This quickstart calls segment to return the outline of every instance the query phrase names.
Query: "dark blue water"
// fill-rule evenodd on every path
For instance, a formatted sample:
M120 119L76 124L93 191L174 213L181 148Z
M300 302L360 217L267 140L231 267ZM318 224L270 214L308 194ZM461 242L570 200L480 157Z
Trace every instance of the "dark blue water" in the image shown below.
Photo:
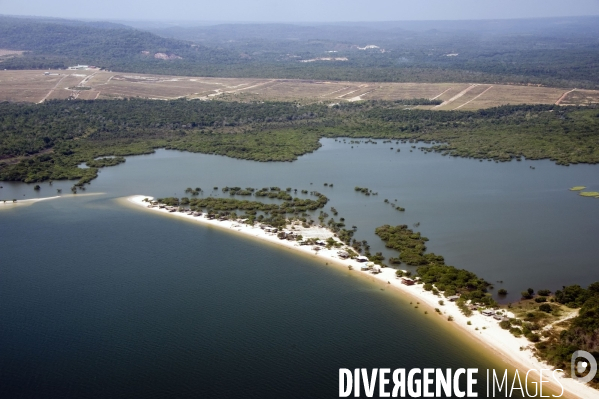
M335 207L348 226L358 225L357 240L368 240L373 252L380 251L388 257L398 255L385 249L383 244L374 234L374 229L383 224L421 224L416 229L429 238L428 250L445 256L447 263L476 273L495 284L495 288L505 288L510 292L505 301L518 300L520 292L528 288L554 290L570 284L586 285L599 279L599 247L595 242L599 234L599 199L584 198L568 190L571 186L584 185L591 191L599 191L599 165L558 166L550 161L529 161L501 163L446 157L435 154L425 154L407 145L388 143L352 145L325 139L321 149L294 162L280 163L263 163L231 159L226 157L160 150L155 155L130 157L125 164L103 169L98 179L89 186L87 192L102 192L112 197L140 194L159 196L183 196L185 187L202 187L206 195L225 195L220 190L212 191L213 186L267 187L274 186L321 191L331 199L330 205ZM54 195L58 187L69 193L70 182L55 182L53 188L43 183L40 192L34 192L32 185L1 183L0 198L23 198ZM355 186L368 187L379 195L367 197L354 191ZM384 203L384 198L405 208L406 212L399 212ZM323 183L333 183L335 187L325 187Z
M2 253L0 289L0 396L4 398L161 397L336 397L338 368L371 367L501 367L498 363L474 354L472 347L427 315L377 285L370 285L345 273L255 241L231 237L223 232L124 208L109 200L86 198L41 203L2 216Z
M85 192L106 194L63 198L0 212L0 398L156 397L337 397L338 368L469 367L505 369L504 365L444 326L447 322L423 313L394 293L352 275L258 242L123 206L113 198L131 194L182 195L185 187L242 186L273 186L316 189L326 194L349 226L357 224L359 238L367 238L375 250L384 249L372 232L377 225L421 222L420 230L431 239L429 247L457 266L473 270L491 281L503 279L510 293L530 285L548 287L599 280L595 259L599 202L567 191L572 185L597 185L597 166L558 167L547 162L498 164L412 153L404 146L400 155L381 144L355 148L328 140L322 149L293 163L256 163L211 156L160 150L156 155L129 158L124 165L105 169ZM59 186L66 192L72 183L62 182L35 193L30 186L3 183L2 198L22 198L52 195ZM370 187L380 195L365 197L352 191L355 185ZM386 197L407 209L401 214L382 202ZM323 187L323 182L334 183L334 188Z

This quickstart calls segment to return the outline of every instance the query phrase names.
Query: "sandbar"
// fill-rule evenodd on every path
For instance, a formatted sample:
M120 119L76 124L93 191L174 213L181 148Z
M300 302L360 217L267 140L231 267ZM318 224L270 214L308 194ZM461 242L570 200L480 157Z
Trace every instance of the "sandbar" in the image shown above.
M196 222L252 237L291 249L307 255L314 256L332 266L342 267L347 270L351 265L353 273L361 273L397 290L411 300L431 309L427 313L432 317L441 317L447 321L448 328L458 328L492 351L497 356L519 370L522 382L527 371L531 369L553 370L553 367L535 358L530 348L534 345L523 337L516 337L499 326L499 321L476 311L470 317L466 317L459 309L456 304L441 295L435 295L430 291L424 291L422 284L406 285L397 277L393 268L381 268L380 273L374 274L370 271L361 271L362 263L352 259L342 259L337 253L343 248L331 248L321 247L317 252L312 245L300 246L298 242L278 238L277 234L267 232L259 227L258 223L252 226L232 220L207 219L204 215L195 217L182 212L170 212L166 209L150 208L144 199L153 200L152 196L134 195L125 198L127 202L152 212ZM599 391L565 376L561 373L556 373L564 390L563 398L599 398ZM305 228L296 225L292 231L306 238L317 238L324 240L335 235L325 227L315 226ZM562 388L554 383L543 383L558 395ZM554 381L549 372L545 372L544 379ZM538 372L530 374L531 378L538 380ZM507 312L507 317L514 317L511 313ZM442 313L434 311L437 307ZM445 304L439 305L440 299ZM453 320L449 321L450 316Z

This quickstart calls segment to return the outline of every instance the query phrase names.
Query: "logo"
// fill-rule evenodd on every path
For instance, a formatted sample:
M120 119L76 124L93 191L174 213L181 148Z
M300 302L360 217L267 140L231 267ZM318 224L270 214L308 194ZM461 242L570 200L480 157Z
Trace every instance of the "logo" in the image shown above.
M588 352L580 350L573 353L571 360L571 377L578 382L585 383L590 382L594 378L597 373L597 363L594 357ZM590 364L590 369L588 373L585 377L578 377L576 374L577 371L580 375L585 372L589 366ZM577 361L578 358L584 358L586 361Z

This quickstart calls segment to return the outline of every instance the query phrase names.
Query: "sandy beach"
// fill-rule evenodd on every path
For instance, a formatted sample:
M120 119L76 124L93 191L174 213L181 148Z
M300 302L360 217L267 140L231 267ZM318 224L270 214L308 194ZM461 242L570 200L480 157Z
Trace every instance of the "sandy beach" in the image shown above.
M60 198L75 198L79 197L96 196L103 195L106 193L80 193L78 194L62 194L57 196L38 198L19 200L15 202L11 200L0 200L0 210L6 209L5 210L17 208L18 207L29 206L41 201L52 200Z
M60 196L52 196L54 197L37 198L33 199L17 200L18 201L14 202L11 200L4 200L0 201L0 209L11 209L16 207L27 206L28 206L40 201L49 200L53 199L60 198Z
M448 328L458 328L493 352L494 356L500 358L519 370L522 382L527 371L531 369L552 369L552 367L536 359L529 348L532 344L524 337L517 338L499 326L499 321L476 311L469 317L464 316L454 302L449 301L441 295L438 296L429 291L425 291L421 285L405 285L395 276L395 268L382 268L378 274L360 270L363 264L351 259L343 259L337 254L342 248L327 249L323 245L317 252L312 245L300 246L298 242L278 238L277 234L267 232L256 225L252 226L229 220L207 219L204 215L195 217L181 212L172 212L157 207L149 208L145 198L152 200L151 196L136 195L125 198L127 202L151 212L162 214L224 229L235 233L253 237L317 258L331 266L341 267L346 270L351 266L352 272L365 275L397 290L409 300L415 302L432 317L439 317L447 321ZM576 398L599 398L599 391L562 375L558 379L564 390L563 397ZM329 230L322 227L313 227L305 228L296 225L291 231L295 234L300 234L305 238L316 238L324 240L335 235ZM550 387L558 396L562 389L551 377L551 373L546 371L543 378L552 382L542 384ZM531 372L531 377L538 381L538 373ZM509 312L507 317L514 317ZM437 307L441 312L434 311ZM438 302L443 300L443 306ZM449 321L450 316L453 320Z

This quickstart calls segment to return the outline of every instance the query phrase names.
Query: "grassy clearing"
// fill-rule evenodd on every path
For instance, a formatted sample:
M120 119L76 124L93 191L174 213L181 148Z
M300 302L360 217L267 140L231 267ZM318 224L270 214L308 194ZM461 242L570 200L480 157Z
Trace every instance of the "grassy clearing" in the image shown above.
M575 186L571 188L570 187L570 191L580 191L586 188L586 186Z

